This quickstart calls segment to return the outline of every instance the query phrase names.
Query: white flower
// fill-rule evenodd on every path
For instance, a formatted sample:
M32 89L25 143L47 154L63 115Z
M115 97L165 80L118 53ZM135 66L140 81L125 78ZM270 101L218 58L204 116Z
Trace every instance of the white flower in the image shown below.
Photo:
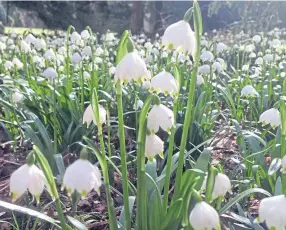
M204 79L201 75L197 75L197 78L196 85L199 86L204 83Z
M264 125L269 124L274 127L276 127L281 125L281 118L280 113L277 109L273 108L272 108L268 110L267 110L260 115L259 121L263 123Z
M147 160L152 161L154 157L158 154L161 158L163 158L164 144L164 143L157 135L153 134L146 136L145 149L145 156L149 159Z
M18 69L22 69L23 67L23 63L17 58L13 58L12 62L14 66L18 68Z
M246 85L241 91L241 96L257 96L258 94L258 93L255 89L255 88L250 85Z
M263 58L262 57L258 57L255 62L256 65L263 65Z
M111 75L115 74L116 68L117 67L111 66L109 69L109 74Z
M112 41L116 39L114 35L114 33L109 32L107 33L103 36L103 40L107 41L108 42Z
M222 52L227 49L227 46L223 43L221 42L216 45L216 50L218 53Z
M134 105L133 109L134 107L134 110L138 110L142 108L144 104L144 102L142 100L138 99Z
M84 79L86 80L90 80L91 77L90 76L89 72L85 71L84 70L83 75Z
M71 61L73 64L77 64L81 62L82 58L80 54L78 53L74 53L71 58Z
M281 163L281 169L282 173L286 173L286 155L282 158Z
M153 133L155 133L159 131L159 127L160 127L165 131L169 133L174 124L174 116L173 111L164 105L160 104L161 105L154 105L150 111L148 115L147 122L147 128Z
M268 228L269 229L284 230L286 226L286 211L285 213L286 200L285 195L277 195L279 196L275 196L262 199L260 203L258 213L259 211L259 216L258 221L261 222L265 222Z
M104 52L104 50L100 47L99 47L95 50L95 54L98 56L101 56Z
M266 54L263 58L265 61L269 62L273 62L274 60L274 56L271 54Z
M25 41L30 44L35 44L36 40L36 38L31 34L29 34L25 37Z
M58 49L58 53L62 55L66 55L66 51L67 53L66 48L66 47L63 46Z
M206 64L205 65L199 66L198 69L198 73L207 74L211 73L210 72L210 66Z
M44 58L47 60L55 60L56 56L53 50L51 49L50 49L46 51L44 55Z
M81 36L75 31L71 34L71 37L70 38L72 43L77 43L81 40Z
M58 77L58 75L56 71L56 70L51 67L49 67L42 73L42 77L43 76L49 79L54 79Z
M274 48L279 48L277 47L281 46L281 41L278 39L274 39L274 40L269 42L270 45Z
M99 189L102 184L101 178L101 174L98 168L90 163L88 160L83 159L79 159L74 162L74 163L67 167L63 180L63 184L67 189L68 195L70 195L75 191L76 191L81 194L82 198L86 197L87 194L93 189L99 193Z
M188 54L190 54L194 55L196 48L196 42L195 35L191 28L189 23L183 20L180 21L171 25L167 27L162 38L162 42L164 46L179 50Z
M194 230L207 230L220 229L220 223L219 216L216 210L211 206L202 200L201 202L196 203L196 204L192 210L189 217L189 221Z
M91 47L89 46L85 46L82 51L81 53L83 57L90 57L92 52Z
M211 53L213 52L207 51L203 51L200 57L201 60L205 62L205 61L209 61L209 62L213 61L214 57L215 56Z
M38 38L35 43L35 47L37 50L41 50L46 48L46 43L43 39L39 38Z
M81 38L85 40L88 40L90 37L89 31L87 30L83 30L81 33Z
M242 66L242 71L248 72L249 70L249 64L246 64Z
M4 66L5 69L8 70L12 69L14 65L13 64L11 61L5 61Z
M12 100L14 103L18 103L22 101L24 97L22 93L16 91L16 93L15 91L12 95Z
M213 72L217 71L219 73L223 71L223 67L220 62L217 61L213 63L212 66Z
M130 52L132 53L127 53L116 67L115 76L115 80L120 80L127 83L128 82L132 80L139 81L139 82L145 79L149 79L150 77L150 72L148 71L145 63L139 55L135 52Z
M148 88L149 90L151 86L150 85L150 81L144 81L142 84L142 86L143 88L148 90Z
M21 51L25 53L27 53L31 51L30 45L25 41L23 39L21 42Z
M262 40L261 39L260 35L256 35L252 38L253 42L258 43Z
M256 58L256 54L253 52L249 54L249 58L252 58L250 59L255 58Z
M25 164L12 173L12 174L10 178L10 189L12 196L12 201L14 201L24 194L24 192L28 189L31 194L35 196L37 201L39 201L40 196L44 189L44 186L48 184L47 183L46 179L42 171L36 166L34 164L32 165Z
M214 186L213 188L212 195L212 199L216 199L216 198L221 196L224 197L227 192L231 192L231 184L229 179L225 174L219 173L218 173L215 178Z
M93 112L94 114L93 109L91 103L86 109L83 115L83 124L86 123L87 123L87 126L89 126L91 122L92 120L96 126L97 124L95 118L94 120ZM101 124L105 124L106 123L106 119L107 113L105 109L100 105L99 106L99 119Z
M151 42L146 42L144 45L144 47L148 50L146 51L150 51L152 49L152 45Z
M150 86L150 90L152 91L161 92L165 94L171 94L171 95L179 93L178 92L178 84L177 80L173 77L171 73L163 71L162 71L151 79Z

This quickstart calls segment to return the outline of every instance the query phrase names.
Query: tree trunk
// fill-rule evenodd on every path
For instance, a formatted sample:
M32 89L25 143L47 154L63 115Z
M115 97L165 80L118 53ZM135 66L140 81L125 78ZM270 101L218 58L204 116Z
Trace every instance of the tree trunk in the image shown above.
M134 1L132 4L132 11L130 25L130 29L132 33L137 34L141 32L143 27L144 10L145 2L138 1Z

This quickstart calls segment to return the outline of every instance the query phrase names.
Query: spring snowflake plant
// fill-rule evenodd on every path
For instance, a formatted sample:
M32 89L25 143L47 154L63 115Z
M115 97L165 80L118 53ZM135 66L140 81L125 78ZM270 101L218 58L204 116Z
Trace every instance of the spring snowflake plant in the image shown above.
M14 140L18 138L31 141L35 146L27 158L27 163L11 174L10 189L13 202L24 197L29 201L29 192L39 202L43 201L41 194L51 194L51 201L57 210L58 221L39 212L39 205L34 210L1 201L0 206L15 211L23 212L41 220L40 226L45 220L59 229L86 229L88 224L76 211L78 201L85 198L93 189L106 199L109 229L169 230L186 229L202 230L220 229L222 225L220 218L228 218L230 228L234 229L235 224L245 225L249 228L262 228L266 225L268 229L284 229L286 216L284 211L286 188L286 112L285 97L286 91L285 30L277 29L264 33L247 34L242 29L239 33L215 31L203 34L200 8L195 0L193 7L186 12L183 19L167 27L162 37L158 34L153 42L144 34L132 35L126 30L118 40L110 31L100 37L88 27L79 34L71 25L66 33L55 36L37 36L27 31L20 36L12 31L7 35L0 35L0 58L1 82L0 89L1 120ZM231 158L233 167L225 172L219 164L211 165L209 161L216 152L206 147L216 142L215 136L220 136L218 121L233 133L239 149L239 156ZM122 179L123 207L114 207L111 175L115 170ZM241 207L249 207L247 196L260 198L257 219L246 214L240 219L238 214L244 213ZM72 211L68 212L57 190L60 183L71 200ZM61 154L80 153L80 158L65 167ZM130 165L137 170L135 184L131 182ZM127 144L130 136L134 138L131 152ZM235 203L239 212L232 208ZM17 141L12 145L16 149ZM249 221L240 222L249 217ZM120 217L115 216L120 210ZM118 145L120 149L112 149ZM256 197L256 193L264 194Z

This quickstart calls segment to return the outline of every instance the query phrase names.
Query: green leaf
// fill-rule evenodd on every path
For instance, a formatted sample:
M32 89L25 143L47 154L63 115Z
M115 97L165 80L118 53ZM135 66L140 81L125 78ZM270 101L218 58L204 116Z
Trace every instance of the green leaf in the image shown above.
M173 204L172 203L168 210L166 217L165 216L164 221L162 224L162 230L170 230L177 229L180 223L180 217L182 217L182 213L183 199L179 198L181 199L176 200Z
M67 216L67 218L74 227L78 230L88 230L88 228L86 226L76 219L70 216Z
M282 184L281 177L278 177L276 181L275 186L274 196L281 195L282 193Z
M124 229L125 225L125 218L124 211L124 207L123 205L120 215L119 219L120 227L119 225L119 230L124 230L125 228ZM133 208L135 201L135 196L129 196L129 212L132 213Z
M198 169L203 170L201 171L206 172L208 168L208 166L211 156L211 150L207 148L205 148L198 158L196 163L195 168Z
M237 203L244 198L254 193L260 193L265 195L269 197L271 197L271 194L265 190L260 188L252 188L245 191L244 191L228 202L225 206L220 209L219 213L220 215L224 213L235 204Z
M58 170L59 173L58 182L61 183L63 182L63 178L65 171L65 167L62 155L60 154L55 154L54 156L55 160Z
M154 181L156 181L157 177L157 162L155 158L154 158L152 162L148 161L146 165L146 174L149 174ZM147 197L149 197L152 193L154 189L157 189L154 186L153 182L149 180L148 181L148 177L146 180L146 184L145 184L147 192Z
M59 229L61 229L62 228L58 225L59 221L55 220L52 218L46 215L34 210L23 207L17 205L2 201L0 201L0 206L11 211L14 211L22 213L27 215L30 216L46 221L52 224Z
M119 63L126 54L127 52L127 44L128 38L130 35L129 31L125 30L122 35L118 45L116 59L116 65L120 64Z

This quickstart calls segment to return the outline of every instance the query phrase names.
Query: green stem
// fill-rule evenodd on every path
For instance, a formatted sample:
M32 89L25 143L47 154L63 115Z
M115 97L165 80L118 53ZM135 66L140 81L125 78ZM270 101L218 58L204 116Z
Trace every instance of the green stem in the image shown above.
M172 164L172 159L174 147L175 131L175 125L171 130L171 134L169 139L169 143L167 161L166 172L164 189L163 204L163 209L165 213L167 212L168 200L168 196L170 183ZM176 121L178 104L178 97L177 95L174 101L173 113L174 115L174 121Z
M54 130L53 128L54 134L54 154L57 154L57 128L56 130L57 126L56 121L57 121L56 112L56 94L55 83L55 79L53 79L53 122Z
M66 223L65 218L63 212L63 208L62 208L59 196L56 185L53 175L52 171L48 162L44 155L41 152L38 148L37 146L33 146L33 149L35 153L36 158L41 167L42 170L49 185L49 190L51 194L54 198L58 215L62 229L63 230L69 229L67 228L69 227Z
M192 74L190 87L188 97L187 107L185 117L183 129L182 137L180 145L180 149L177 169L176 174L175 187L173 199L174 201L178 199L180 195L182 174L184 162L184 156L186 144L187 143L188 131L191 124L192 116L193 104L195 96L195 90L197 77L197 73L199 64L200 56L200 46L202 29L201 20L201 15L199 7L197 2L194 2L194 20L196 40L196 45L197 49L195 55L195 60L194 67L192 71Z
M146 124L146 119L149 108L153 100L157 100L157 102L161 100L159 98L156 94L151 94L146 100L141 111L139 118L139 128L137 142L137 176L138 180L137 185L137 195L136 199L137 203L137 213L136 218L137 225L136 229L139 230L147 230L147 215L146 210L147 212L146 205L147 201L146 198L145 175L145 149L146 133L147 129Z
M117 104L119 128L120 150L121 154L122 176L123 196L124 206L125 222L125 226L127 230L131 230L131 223L129 207L129 200L128 183L128 179L126 157L125 137L124 126L123 112L122 97L122 86L120 82L120 81L117 82L116 91Z
M98 98L96 89L94 89L93 94L92 100L92 104L95 114L94 114L98 129L98 135L100 142L101 153L103 156L102 167L104 182L106 190L106 194L108 209L108 213L110 222L109 224L110 230L117 230L116 215L114 210L114 206L113 201L111 196L111 192L109 179L108 166L106 158L105 147L103 138L102 125L100 121L99 108Z
M80 76L81 88L81 104L82 114L84 111L84 83L83 68L83 62L81 68L80 72Z

